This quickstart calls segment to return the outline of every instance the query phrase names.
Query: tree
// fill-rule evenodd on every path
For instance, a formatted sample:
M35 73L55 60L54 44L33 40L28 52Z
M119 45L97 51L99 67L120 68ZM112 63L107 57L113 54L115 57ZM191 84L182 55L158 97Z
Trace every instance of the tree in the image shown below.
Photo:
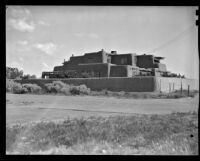
M36 79L36 75L33 75L27 74L22 77L24 79Z
M31 74L30 79L36 79L36 75L32 75Z
M23 79L30 79L30 74L27 74L23 76Z
M18 69L19 68L6 67L6 78L10 79L14 79L21 78L23 75L23 71Z
M23 75L23 70L19 70L18 68L6 67L6 78L9 79L22 79L20 78L25 79L36 79L36 75L32 75L28 74Z

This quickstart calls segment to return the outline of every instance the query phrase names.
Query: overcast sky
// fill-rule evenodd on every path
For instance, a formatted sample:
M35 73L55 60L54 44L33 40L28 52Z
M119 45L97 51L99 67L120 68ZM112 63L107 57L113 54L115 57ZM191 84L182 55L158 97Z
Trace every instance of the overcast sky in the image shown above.
M81 55L87 52L94 52L103 49L109 52L114 49L121 54L129 52L140 54L149 53L166 58L162 61L167 65L167 70L176 73L184 74L187 78L198 78L199 68L198 45L198 30L195 22L197 18L196 13L196 7L150 7L128 6L8 6L6 14L6 65L12 67L16 67L23 70L25 74L35 74L40 78L43 71L52 71L54 66L61 65L64 59L67 61L72 54L76 56Z

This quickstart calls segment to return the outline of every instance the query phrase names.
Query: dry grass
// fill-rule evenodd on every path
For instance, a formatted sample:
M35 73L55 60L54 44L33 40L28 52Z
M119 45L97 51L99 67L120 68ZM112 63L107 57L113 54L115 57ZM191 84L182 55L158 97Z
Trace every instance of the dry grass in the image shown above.
M21 124L6 128L6 146L7 154L83 154L104 154L113 155L111 154L120 155L173 155L194 155L198 154L198 114L195 112L191 113L174 113L166 115L149 115L127 116L97 117L93 117L77 119L70 119L60 122L41 122L22 125Z
M115 97L120 98L126 98L131 99L129 98L138 99L170 99L174 99L188 97L195 97L199 92L196 90L191 90L188 96L188 90L184 90L183 89L182 94L180 90L177 90L173 92L168 93L152 92L123 92L125 91L115 92L110 91L103 89L105 90L99 91L91 91L90 95L97 96Z

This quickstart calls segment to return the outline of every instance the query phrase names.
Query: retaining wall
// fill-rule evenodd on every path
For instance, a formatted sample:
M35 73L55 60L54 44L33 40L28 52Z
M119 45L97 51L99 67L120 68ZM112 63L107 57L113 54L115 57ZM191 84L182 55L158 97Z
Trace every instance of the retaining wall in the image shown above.
M108 78L84 78L64 79L40 79L20 80L15 80L18 82L23 84L26 83L33 83L43 87L45 83L50 83L54 81L58 81L59 80L64 82L64 83L76 85L84 84L92 90L99 90L106 89L112 91L116 91L135 92L151 92L155 91L155 77L149 77L151 76L143 78L145 77L126 78L122 77Z
M190 79L170 78L162 77L146 76L138 77L133 77L129 78L125 77L102 78L83 78L63 79L39 79L21 80L17 80L15 81L23 84L26 83L34 83L42 87L47 83L51 83L51 82L60 80L67 84L71 84L76 85L84 84L92 90L99 90L106 89L111 91L115 91L136 92L154 92L158 91L167 92L175 90L180 90L181 86L181 81L182 83L182 89L187 89L189 84L190 86L190 90L199 90L199 85L198 80Z

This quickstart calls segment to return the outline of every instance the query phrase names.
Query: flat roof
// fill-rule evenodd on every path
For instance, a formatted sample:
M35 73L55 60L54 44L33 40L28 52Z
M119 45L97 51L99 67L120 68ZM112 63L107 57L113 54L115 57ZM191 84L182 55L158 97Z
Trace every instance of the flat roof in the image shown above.
M141 55L135 55L137 56L141 56L139 57L146 56L152 56L156 59L164 59L166 57L155 56L151 54L145 54Z
M156 56L153 58L160 59L164 59L166 57L160 57Z

